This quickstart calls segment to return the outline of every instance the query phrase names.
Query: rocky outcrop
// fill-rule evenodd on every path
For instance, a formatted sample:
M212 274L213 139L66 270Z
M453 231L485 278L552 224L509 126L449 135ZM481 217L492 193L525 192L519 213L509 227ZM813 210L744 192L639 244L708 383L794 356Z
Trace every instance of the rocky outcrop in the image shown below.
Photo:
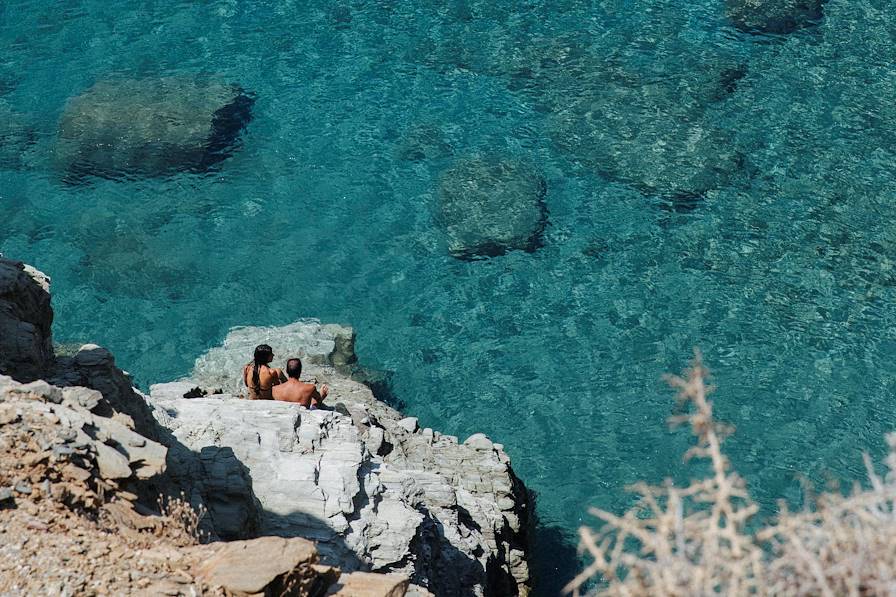
M184 77L102 80L68 102L60 121L56 156L59 168L70 178L92 175L113 178L132 176L158 176L180 171L201 171L226 158L235 146L241 131L250 119L253 99L237 85Z
M438 194L438 220L445 228L450 253L455 257L469 259L501 255L511 250L535 251L541 244L543 231L546 225L547 211L544 203L546 184L542 176L532 167L509 159L494 157L472 157L457 161L440 176Z
M111 410L100 392L82 387L61 388L40 380L25 384L0 375L0 595L39 594L190 595L202 594L251 595L286 595L298 597L321 597L326 594L379 597L401 597L407 593L410 581L406 575L343 574L337 567L321 565L315 543L301 538L264 537L246 541L198 544L195 513L179 500L162 502L158 512L138 501L139 483L165 473L166 448L135 432L117 416L98 416L97 410Z
M50 306L49 277L31 267L16 261L0 258L0 374L11 375L21 381L32 381L44 374L54 364L54 357L51 333L53 314Z
M812 25L823 17L823 0L726 0L726 15L737 28L745 31L757 33L785 34Z
M23 445L32 445L32 453L0 471L0 488L7 484L10 491L31 495L35 493L64 500L84 501L91 507L99 495L125 488L134 489L133 482L151 478L164 472L167 451L165 447L137 433L129 418L100 416L96 411L104 410L104 398L98 391L83 387L57 387L40 379L23 385L7 376L0 376L0 435L4 440L3 452L8 456ZM18 474L16 469L28 464L43 463L43 467ZM134 492L121 493L134 500L138 497Z
M514 475L502 446L477 433L463 442L421 426L376 399L368 387L352 379L354 332L349 328L306 320L281 328L238 328L223 343L198 359L192 379L154 386L149 403L105 349L89 344L68 355L54 357L49 327L52 320L46 276L20 263L0 259L2 329L18 332L0 337L0 361L11 376L0 375L0 591L53 593L99 586L119 595L143 590L160 594L189 594L212 585L238 595L259 590L342 595L526 595L530 589L525 541L529 506L525 489ZM332 409L311 411L285 402L239 400L239 369L255 345L267 340L279 355L304 357L307 375L330 384ZM153 513L160 490L171 496L182 490L201 515L182 504L188 525L172 525L172 514ZM198 532L208 540L264 537L270 541L223 545L184 550ZM235 558L267 564L248 568L228 563ZM298 542L302 538L316 542L312 558ZM136 553L147 554L131 563L123 561ZM39 561L42 574L30 573ZM75 561L61 557L74 552Z
M228 532L257 517L260 534L309 537L316 540L324 561L347 570L401 572L437 595L526 595L529 578L526 557L527 494L512 470L502 446L477 433L462 444L455 437L443 435L377 401L368 388L345 375L331 363L352 360L346 349L353 335L350 329L305 320L280 328L240 328L232 331L222 345L197 360L194 376L178 383L152 386L150 399L158 420L189 453L172 450L169 470L181 483L202 485L190 491L193 499L201 498L209 484L257 496L257 505L243 498L240 509L219 510L214 503L206 504L216 524ZM256 343L267 342L282 357L301 355L307 363L305 375L332 388L327 401L335 410L309 410L286 403L238 400L240 367ZM198 452L220 460L222 452L246 468L243 478L230 465L210 466L190 456ZM209 393L200 399L182 396L197 386Z

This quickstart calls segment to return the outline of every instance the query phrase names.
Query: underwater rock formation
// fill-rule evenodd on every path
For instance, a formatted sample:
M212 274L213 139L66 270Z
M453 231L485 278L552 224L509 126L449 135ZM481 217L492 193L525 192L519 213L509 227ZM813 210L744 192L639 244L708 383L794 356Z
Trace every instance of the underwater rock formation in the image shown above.
M610 178L631 185L646 194L672 198L695 197L724 185L740 164L740 157L726 141L725 134L704 116L704 107L698 99L662 84L644 84L633 86L617 83L607 85L575 100L566 108L552 115L550 119L551 134L554 142L574 159Z
M823 17L823 0L726 0L726 15L737 28L749 32L761 33L784 34L812 25Z
M453 256L464 259L471 259L501 255L511 250L533 251L540 246L542 234L547 222L547 211L544 201L546 190L545 180L532 166L503 157L469 157L458 161L440 175L438 194L438 220L444 226L448 239L448 249Z
M253 98L239 86L182 77L99 81L81 94L69 100L60 120L56 156L58 167L69 180L89 175L113 178L134 176L153 177L184 171L202 171L228 157L235 147L240 133L251 117Z

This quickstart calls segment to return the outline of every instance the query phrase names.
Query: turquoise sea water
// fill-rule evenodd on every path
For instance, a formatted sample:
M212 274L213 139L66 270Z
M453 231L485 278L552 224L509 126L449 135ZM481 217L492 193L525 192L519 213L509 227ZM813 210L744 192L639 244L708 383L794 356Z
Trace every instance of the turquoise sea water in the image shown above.
M881 454L883 433L896 427L896 102L896 10L884 0L829 0L820 23L785 35L755 35L730 26L722 0L447 2L80 1L7 0L0 8L0 252L36 265L53 276L57 341L99 341L144 385L180 376L234 324L284 324L308 316L355 325L361 361L393 373L391 391L427 426L464 437L479 430L505 444L521 477L538 493L537 569L540 594L553 595L574 571L575 531L591 504L619 510L630 503L626 483L688 477L680 459L688 437L668 432L665 422L673 403L659 376L684 367L694 346L700 346L720 388L716 410L739 429L728 445L732 458L770 514L778 497L798 498L801 479L861 478L861 450ZM52 161L58 121L67 100L104 78L215 75L255 93L253 116L234 155L210 173L65 184ZM438 175L458 159L473 154L506 155L533 165L547 181L548 224L541 249L477 261L452 259L437 219Z

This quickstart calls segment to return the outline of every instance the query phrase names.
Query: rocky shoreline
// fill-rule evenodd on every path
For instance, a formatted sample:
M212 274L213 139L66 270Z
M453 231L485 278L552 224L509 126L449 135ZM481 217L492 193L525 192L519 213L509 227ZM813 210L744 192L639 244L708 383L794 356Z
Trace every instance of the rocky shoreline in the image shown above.
M368 387L352 378L354 334L350 328L305 320L279 328L237 328L218 346L199 358L188 379L153 386L148 397L135 388L107 350L88 344L67 357L53 354L48 277L23 264L0 258L0 424L0 437L17 457L0 466L0 518L9 530L37 537L6 537L19 551L7 552L0 592L61 588L73 593L105 593L104 582L116 592L136 593L162 582L169 594L189 594L199 588L245 594L207 571L232 569L228 559L254 552L259 562L276 561L274 566L243 567L237 582L290 594L451 595L527 595L530 591L526 541L531 507L525 486L514 474L502 446L477 433L463 441L427 428L376 399ZM189 546L180 538L166 542L169 556L122 580L100 557L84 568L56 561L43 584L22 556L46 534L56 532L48 513L60 508L101 536L103 541L140 541L171 526L155 507L158 494L179 495L200 512L195 531L210 544ZM311 411L291 404L240 400L238 372L255 343L269 342L279 356L301 356L306 363L305 376L331 385L330 410Z

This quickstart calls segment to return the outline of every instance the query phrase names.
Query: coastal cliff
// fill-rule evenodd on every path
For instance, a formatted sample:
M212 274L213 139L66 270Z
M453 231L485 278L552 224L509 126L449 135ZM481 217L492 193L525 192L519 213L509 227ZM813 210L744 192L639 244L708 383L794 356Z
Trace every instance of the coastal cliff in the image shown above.
M0 437L8 452L0 467L0 513L6 538L3 590L104 590L182 594L204 588L238 594L267 591L273 594L466 595L528 595L527 531L530 507L526 489L514 474L502 446L477 433L463 441L424 427L378 400L367 386L352 378L354 334L350 328L305 320L279 328L236 328L220 346L200 357L188 379L152 386L150 396L140 393L106 350L91 344L61 356L53 353L48 277L23 264L0 258ZM272 345L278 355L303 357L306 377L330 385L329 410L308 410L290 403L239 400L239 370L253 347L263 341ZM186 528L153 501L159 493L183 496L199 513ZM93 546L109 556L69 560L53 553L73 547L66 541L50 539L75 534L88 551ZM37 545L47 554L43 572L35 576L33 562ZM193 546L190 536L213 542ZM233 566L249 558L259 566ZM167 554L142 557L154 548Z

